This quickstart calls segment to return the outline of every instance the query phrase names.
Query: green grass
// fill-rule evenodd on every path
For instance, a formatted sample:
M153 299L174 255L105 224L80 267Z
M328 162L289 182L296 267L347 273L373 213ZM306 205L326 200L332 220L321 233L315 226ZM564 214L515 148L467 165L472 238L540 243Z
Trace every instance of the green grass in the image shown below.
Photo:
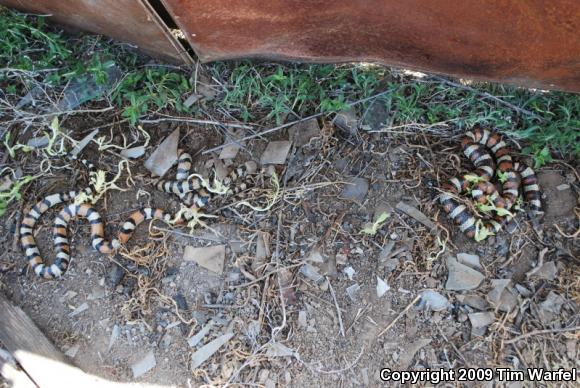
M218 63L205 67L209 74L223 86L223 90L208 108L221 108L241 121L250 122L274 121L278 124L319 112L335 112L344 108L348 103L388 90L377 102L384 105L394 126L409 123L431 124L442 122L461 128L468 128L478 124L501 130L527 142L524 152L533 155L538 166L549 162L553 153L567 158L580 156L580 98L574 94L536 91L494 84L477 85L470 88L459 88L434 79L425 80L396 76L383 67L356 64L350 65L300 65L239 63ZM0 68L9 68L27 72L27 76L10 76L10 72L0 71L0 87L9 99L16 100L27 92L36 81L53 88L61 88L72 80L91 80L100 85L108 83L108 69L115 65L124 76L106 96L115 104L131 125L136 125L141 117L155 112L166 111L194 116L200 113L196 105L186 109L182 102L193 90L188 71L161 66L146 66L146 59L120 45L94 35L67 37L53 27L48 28L41 17L30 17L0 7ZM482 93L489 93L508 103L533 113L533 115L523 114L505 104L485 97ZM361 105L362 112L368 107L367 103Z

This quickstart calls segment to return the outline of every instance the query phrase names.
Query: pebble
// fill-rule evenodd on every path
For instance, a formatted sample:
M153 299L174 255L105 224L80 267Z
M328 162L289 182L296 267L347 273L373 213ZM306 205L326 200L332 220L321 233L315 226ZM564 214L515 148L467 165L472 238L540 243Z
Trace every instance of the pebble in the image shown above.
M233 337L234 333L227 333L215 339L195 352L192 356L191 369L194 370L200 366Z
M84 303L83 303L72 311L69 315L71 318L78 315L87 310L88 310L89 306L85 301Z
M453 257L447 257L447 266L449 273L445 288L448 290L453 290L457 291L475 289L482 283L485 277L479 272L465 265L460 263Z
M190 246L186 246L183 255L183 260L196 262L200 266L218 274L222 274L225 266L225 245L216 245L214 246L197 248Z
M299 327L303 328L307 327L307 312L304 310L300 310L298 316L298 321Z
M390 288L386 281L377 276L377 280L376 293L378 298L382 297Z
M150 350L141 360L130 366L133 372L133 378L137 378L143 375L152 369L156 366L156 361L155 356L153 350Z
M273 164L285 164L286 160L292 144L290 141L271 141L267 146L264 152L261 157L260 162L262 165Z
M358 293L360 289L360 285L357 283L355 283L347 288L346 291L347 294L352 301L356 301Z
M474 269L482 270L482 267L480 263L480 258L478 255L466 253L458 253L457 256L457 261L462 264L466 265Z
M177 150L180 133L179 129L176 129L162 142L145 162L144 165L151 173L157 176L164 176L170 168L174 165L177 160Z
M340 198L354 201L360 203L362 203L369 189L369 184L368 180L364 178L355 177L348 179L340 195Z

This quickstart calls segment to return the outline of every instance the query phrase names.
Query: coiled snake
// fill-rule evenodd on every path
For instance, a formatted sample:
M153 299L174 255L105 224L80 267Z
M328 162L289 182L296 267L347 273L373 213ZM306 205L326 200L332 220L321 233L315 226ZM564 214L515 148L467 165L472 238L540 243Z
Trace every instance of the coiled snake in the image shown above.
M91 228L91 242L94 249L103 254L110 254L114 253L131 238L136 227L146 220L157 219L178 224L188 222L187 216L181 215L179 219L174 220L171 214L161 209L147 207L135 210L122 225L117 237L111 240L105 240L103 220L97 210L88 203L72 203L65 206L55 218L53 230L53 242L56 254L54 262L50 265L46 264L42 258L34 237L34 228L41 216L50 209L62 203L73 202L83 193L89 196L95 193L95 187L90 186L78 192L72 191L53 194L46 197L32 207L22 221L19 229L21 245L29 266L37 276L47 279L52 279L60 277L68 270L70 259L70 247L68 237L68 225L71 220L77 218L84 218L89 221ZM204 207L215 193L209 191L207 182L197 175L190 176L191 162L191 156L187 153L181 153L178 162L176 180L163 180L157 183L157 189L178 195L185 206L199 208ZM231 184L248 174L244 168L238 168L228 174L224 181L225 185ZM221 194L237 193L246 188L246 183L242 182L234 188L224 190ZM84 159L81 161L91 175L96 173L95 165Z
M479 128L472 131L467 132L461 143L464 155L472 162L475 167L474 173L452 178L441 187L445 191L439 198L440 204L448 215L465 235L479 241L500 231L503 225L512 219L513 215L510 211L517 204L520 185L525 199L529 206L531 215L536 216L542 215L541 194L535 172L529 167L520 163L514 163L511 156L511 151L506 143L499 134L488 130ZM470 193L478 209L485 213L492 213L493 218L487 219L477 215L456 198L466 193ZM501 185L501 193L491 179L497 177Z

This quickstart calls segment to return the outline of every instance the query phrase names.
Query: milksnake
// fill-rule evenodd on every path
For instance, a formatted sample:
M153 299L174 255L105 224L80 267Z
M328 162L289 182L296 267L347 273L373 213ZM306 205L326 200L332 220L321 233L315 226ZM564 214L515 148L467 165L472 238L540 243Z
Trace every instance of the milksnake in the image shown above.
M33 206L23 219L20 226L20 242L29 266L37 276L47 279L54 279L62 276L68 268L70 260L70 248L68 236L68 225L71 220L77 218L84 218L89 221L91 228L91 240L93 248L103 254L110 254L114 253L131 238L136 227L144 221L155 219L171 222L173 216L161 209L146 207L135 210L122 225L117 237L111 240L105 240L103 220L97 210L87 203L76 204L70 203L61 210L54 220L53 235L53 242L57 256L51 265L45 264L34 238L34 227L41 216L51 208L62 203L73 202L82 193L91 196L96 190L90 185L88 187L79 192L75 191L63 192L49 195ZM176 180L166 180L158 182L157 188L163 191L176 194L180 197L183 204L189 207L202 207L206 205L214 194L208 190L204 181L198 176L189 177L191 165L191 155L182 152L178 161ZM247 174L244 168L239 168L234 171L230 172L224 181L227 186ZM81 160L91 175L97 173L94 165L85 159ZM232 189L228 189L225 194L238 193L247 187L245 182ZM179 224L189 221L183 217L174 223Z
M541 194L535 172L528 166L513 161L509 147L500 134L484 129L479 128L467 132L461 142L464 155L471 161L475 168L473 173L450 179L442 188L445 192L438 199L444 210L464 234L471 238L478 239L478 231L483 229L482 238L498 233L501 229L504 223L509 222L513 216L509 211L514 207L518 199L520 186L522 186L523 196L528 205L532 216L542 216ZM458 195L470 193L476 204L484 205L489 204L489 209L495 213L493 219L487 220L474 214L471 210L457 199ZM495 176L501 184L501 192L492 180Z

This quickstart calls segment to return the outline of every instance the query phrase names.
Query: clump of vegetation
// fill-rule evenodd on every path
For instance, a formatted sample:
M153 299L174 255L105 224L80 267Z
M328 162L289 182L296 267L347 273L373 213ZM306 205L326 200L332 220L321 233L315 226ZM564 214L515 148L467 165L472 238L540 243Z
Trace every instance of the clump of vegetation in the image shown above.
M343 109L350 103L378 93L384 93L374 102L383 104L393 125L446 123L462 129L478 124L501 130L527 142L524 152L533 155L538 167L550 161L553 151L563 156L580 157L580 98L574 94L530 90L497 84L480 84L467 87L437 78L421 79L394 75L384 67L358 64L342 65L300 65L237 63L218 63L206 67L207 73L222 85L222 92L213 103L213 107L225 110L232 116L247 122L275 120L278 124L318 112L329 113ZM45 25L44 19L0 8L0 82L0 98L15 101L40 83L46 87L63 88L70 80L92 80L98 85L112 83L110 68L115 67L122 73L104 96L114 103L131 125L136 125L140 118L157 112L166 111L194 116L200 113L196 105L186 107L183 102L193 90L189 69L147 63L145 58L121 45L92 34L76 37L64 36L59 30ZM368 103L362 105L363 112L368 108Z

